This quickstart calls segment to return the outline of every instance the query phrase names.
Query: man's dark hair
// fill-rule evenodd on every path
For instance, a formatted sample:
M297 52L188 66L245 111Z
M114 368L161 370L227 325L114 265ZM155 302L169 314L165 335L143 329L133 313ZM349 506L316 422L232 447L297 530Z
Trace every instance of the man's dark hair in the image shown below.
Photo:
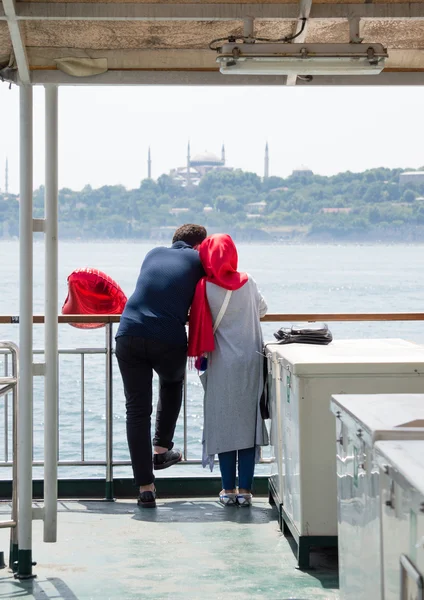
M182 241L191 246L194 247L200 244L207 236L207 232L204 226L194 224L184 224L175 231L172 242L173 243L180 241Z

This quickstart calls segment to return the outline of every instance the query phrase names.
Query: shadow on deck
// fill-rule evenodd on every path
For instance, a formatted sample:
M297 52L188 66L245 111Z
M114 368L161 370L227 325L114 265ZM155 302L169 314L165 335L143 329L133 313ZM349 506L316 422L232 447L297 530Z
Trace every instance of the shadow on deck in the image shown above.
M86 600L91 599L206 600L269 600L338 600L337 554L334 549L312 553L312 569L307 572L298 571L290 542L279 532L276 513L265 498L257 498L252 508L223 507L213 498L159 499L157 509L139 509L133 501L102 502L98 501L59 501L58 540L56 544L42 544L42 522L34 522L34 543L33 558L38 562L34 570L38 578L29 582L16 581L8 569L0 571L0 598L18 598ZM1 548L7 550L8 533L1 530Z

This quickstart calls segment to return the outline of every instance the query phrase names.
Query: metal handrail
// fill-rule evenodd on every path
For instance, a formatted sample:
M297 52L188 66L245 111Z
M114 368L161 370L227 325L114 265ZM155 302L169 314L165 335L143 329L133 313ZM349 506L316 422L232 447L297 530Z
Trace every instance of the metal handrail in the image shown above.
M12 440L13 450L12 473L12 502L11 519L0 521L0 528L11 528L9 562L9 567L13 570L18 558L18 530L17 526L18 520L18 500L17 491L18 479L17 456L17 423L18 389L19 354L17 345L12 342L4 342L0 341L0 350L6 351L12 355L12 375L8 376L6 372L4 377L0 377L0 385L5 385L0 390L0 396L6 396L5 407L7 404L7 395L11 390L13 411L12 418ZM5 370L9 367L5 363ZM5 431L5 437L7 440L7 435ZM7 444L5 449L7 453Z
M311 321L309 322L324 321L332 322L339 321L347 321L345 322L357 321L424 321L424 313L418 312L404 312L400 313L269 313L260 319L263 322L278 322ZM58 315L58 324L83 323L119 323L121 315L112 314L114 315ZM15 324L19 323L19 316L9 315L0 315L0 324ZM45 324L44 315L33 315L33 324Z
M61 315L57 317L59 323L105 323L106 344L104 348L69 348L59 349L59 354L79 354L81 358L81 453L80 460L58 460L57 465L61 467L76 466L101 466L106 468L106 497L111 499L113 495L113 467L130 466L131 460L113 460L113 348L112 344L113 336L113 323L119 322L121 315ZM86 354L105 354L106 382L106 453L105 460L85 460L85 426L84 422L85 392L84 376L85 370L85 358ZM276 314L272 313L265 316L262 321L267 322L328 321L424 321L424 313L301 313L297 314L281 313ZM185 376L184 394L183 398L184 440L183 459L182 464L189 465L201 464L201 459L187 459L187 380ZM14 462L8 461L7 450L8 429L5 425L5 461L0 461L0 468L13 466ZM0 315L0 323L18 323L20 318L7 315ZM44 324L44 315L35 315L33 321L37 324ZM43 466L45 461L33 460L33 466ZM44 350L34 350L33 354L44 354ZM5 408L5 422L7 425L7 402ZM261 462L270 462L267 458ZM0 354L4 353L0 346Z

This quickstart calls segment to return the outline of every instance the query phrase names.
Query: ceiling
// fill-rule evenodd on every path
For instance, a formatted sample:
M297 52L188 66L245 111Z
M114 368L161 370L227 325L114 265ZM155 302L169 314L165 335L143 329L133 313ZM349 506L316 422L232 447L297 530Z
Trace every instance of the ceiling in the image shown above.
M397 85L424 85L424 2L343 2L300 0L300 4L288 2L203 2L123 2L119 1L103 2L30 1L0 0L0 73L10 81L36 84L93 85L130 84L269 85ZM275 39L301 32L302 18L307 17L306 26L296 41L307 42L349 42L352 36L359 36L365 42L377 42L387 46L389 57L381 75L316 77L310 82L295 76L227 76L219 74L215 53L207 47L213 39L242 34L245 17L254 17L255 36Z

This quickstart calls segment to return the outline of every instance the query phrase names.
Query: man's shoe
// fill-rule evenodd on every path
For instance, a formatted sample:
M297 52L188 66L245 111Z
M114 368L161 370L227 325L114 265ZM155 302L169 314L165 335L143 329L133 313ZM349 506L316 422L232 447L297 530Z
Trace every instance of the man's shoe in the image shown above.
M137 503L139 507L148 508L155 508L156 506L156 495L155 491L143 491L145 492L140 492L137 502Z
M153 469L158 470L165 469L181 461L182 459L182 453L177 450L169 450L164 453L160 454L154 454L153 459Z

